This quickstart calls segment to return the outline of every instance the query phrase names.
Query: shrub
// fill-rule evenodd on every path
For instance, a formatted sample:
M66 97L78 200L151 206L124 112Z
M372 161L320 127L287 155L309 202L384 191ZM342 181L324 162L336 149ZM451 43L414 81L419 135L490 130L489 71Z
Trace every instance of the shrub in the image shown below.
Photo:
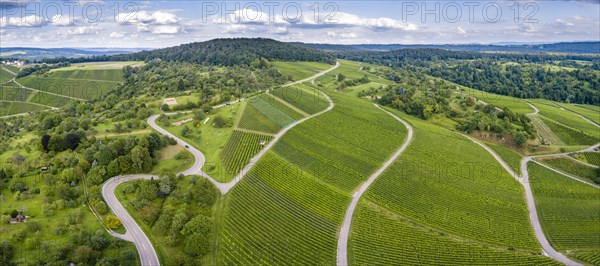
M112 215L108 215L104 220L104 224L107 228L112 229L116 229L120 227L121 226L121 222L116 216Z

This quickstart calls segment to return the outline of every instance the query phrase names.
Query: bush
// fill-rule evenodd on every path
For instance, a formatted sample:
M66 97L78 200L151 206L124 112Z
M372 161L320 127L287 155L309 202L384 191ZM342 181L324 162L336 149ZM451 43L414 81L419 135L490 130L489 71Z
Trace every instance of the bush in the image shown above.
M50 216L54 215L56 210L56 206L53 204L48 203L44 203L42 206L42 213L46 216Z
M0 216L0 223L5 224L6 224L10 223L11 217L8 215L4 215Z
M108 208L106 204L102 201L98 201L94 206L94 209L99 213L97 214L104 215L108 213Z
M112 215L108 215L104 220L104 225L108 228L113 230L118 228L121 226L121 222L116 216Z

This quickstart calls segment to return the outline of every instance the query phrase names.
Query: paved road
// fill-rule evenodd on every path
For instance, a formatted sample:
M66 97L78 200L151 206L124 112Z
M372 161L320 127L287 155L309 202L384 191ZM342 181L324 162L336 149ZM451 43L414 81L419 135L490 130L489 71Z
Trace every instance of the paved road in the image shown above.
M117 186L125 182L140 179L150 179L159 177L148 174L142 174L140 175L130 175L113 177L105 182L102 189L102 194L110 209L121 221L126 230L126 234L119 234L111 231L110 234L116 237L129 241L134 242L138 251L142 265L150 265L151 266L160 265L156 252L147 236L118 200L114 192ZM325 94L320 92L330 102L330 106L326 110L300 120L289 126L277 134L274 138L259 154L252 158L249 164L229 183L220 183L201 170L205 162L205 157L200 151L179 138L158 126L155 122L161 115L152 115L147 121L150 126L159 132L175 139L179 145L190 147L188 149L193 155L195 160L193 166L180 174L187 175L199 175L205 177L211 182L224 194L234 187L252 167L275 143L279 139L289 130L295 126L309 119L322 114L330 110L334 107L333 101ZM285 85L285 87L289 86L317 78L337 68L340 65L338 61L335 66L312 77L299 81ZM219 108L227 106L244 99L240 99L230 103L217 106L213 108ZM176 114L174 113L168 113L167 115Z
M354 194L351 202L346 211L344 219L338 239L337 254L337 266L349 266L347 258L347 250L350 228L351 228L352 218L356 207L361 197L378 177L402 154L412 141L413 137L413 128L405 121L388 111L375 104L375 106L391 116L403 124L408 130L408 134L407 139L397 152L387 161L364 183L360 187Z
M111 178L105 182L102 188L102 194L105 200L112 211L121 221L126 230L126 234L122 235L112 232L111 235L134 243L139 253L141 264L147 266L151 266L160 265L157 255L149 239L143 231L118 200L114 193L116 187L120 184L131 180L142 179L151 179L153 175L132 175L130 176L122 176ZM155 175L154 178L158 178Z
M529 176L527 168L527 164L535 158L539 157L565 155L575 153L592 151L600 147L600 143L577 152L572 152L532 156L525 157L521 162L521 177L518 176L508 165L502 158L491 149L482 143L466 135L464 136L486 149L503 167L503 168L523 185L525 189L526 202L528 207L531 224L534 230L534 233L543 250L544 254L558 261L567 265L581 265L555 250L549 242L544 233L541 226L536 208L535 201L529 181ZM584 181L569 175L565 175L580 182L597 187L599 186ZM539 113L539 109L529 103L528 103L534 110L534 112L528 115L534 115ZM544 166L562 175L564 173L546 166Z

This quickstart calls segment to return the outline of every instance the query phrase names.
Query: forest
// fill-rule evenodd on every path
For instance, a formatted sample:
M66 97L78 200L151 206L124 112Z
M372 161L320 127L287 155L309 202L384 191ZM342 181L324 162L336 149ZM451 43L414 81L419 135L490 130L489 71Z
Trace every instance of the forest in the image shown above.
M360 51L340 51L333 53L341 58L388 66L398 69L403 68L414 71L423 72L433 76L443 78L461 85L488 92L522 98L542 98L569 103L600 104L600 57L593 55L574 55L528 54L513 53L509 54L493 53L461 52L436 49L404 49L386 52Z
M173 62L185 62L203 65L224 66L235 66L244 65L248 66L257 59L264 58L268 60L289 61L305 61L320 62L330 64L335 64L335 56L316 49L300 44L279 42L271 39L257 38L240 38L238 39L216 39L204 42L191 43L173 47L129 54L106 56L96 56L70 59L62 58L48 59L42 61L48 63L55 63L67 60L72 63L100 61L144 61L161 60Z

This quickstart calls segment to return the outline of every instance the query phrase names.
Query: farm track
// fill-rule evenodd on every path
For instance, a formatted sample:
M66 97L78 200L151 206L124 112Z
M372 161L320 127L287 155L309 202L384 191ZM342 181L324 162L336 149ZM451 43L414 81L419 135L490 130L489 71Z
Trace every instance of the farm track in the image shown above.
M527 168L527 164L531 161L533 161L552 171L588 185L598 188L600 187L594 184L589 183L573 176L539 163L533 160L534 158L554 156L567 156L570 154L585 152L590 152L600 147L600 143L579 151L553 154L549 154L525 157L521 162L521 171L522 175L519 177L498 154L484 144L466 135L464 136L481 146L491 154L505 169L510 174L524 186L525 190L525 196L529 212L530 221L534 230L534 233L544 252L544 254L558 261L567 265L582 265L579 263L575 262L553 248L546 237L543 231L539 220L534 197L529 180L529 174ZM536 115L539 113L539 109L529 103L528 103L535 111L527 115ZM587 121L595 125L592 121L586 120Z
M338 237L337 256L337 266L344 266L348 265L347 252L348 241L353 215L357 205L361 197L378 177L401 155L410 144L413 138L413 129L410 124L393 114L385 110L379 106L374 105L403 124L408 130L407 140L405 142L396 153L377 170L366 182L362 184L352 197L352 200L346 211L343 223Z
M146 234L126 210L116 197L115 192L116 187L122 183L134 180L143 179L147 180L158 177L148 174L142 174L140 175L127 175L114 177L107 180L102 187L102 195L110 209L121 221L126 230L124 235L109 231L111 235L134 243L138 251L142 265L160 265L159 259L153 246ZM150 126L159 132L175 139L179 145L188 146L188 150L193 154L195 161L192 167L180 174L186 175L199 175L205 177L217 187L223 195L233 188L264 154L289 130L295 126L309 119L313 118L329 111L335 106L333 102L325 93L319 92L329 100L330 106L325 110L295 122L278 133L250 162L231 182L225 183L218 182L201 170L205 162L205 156L197 149L163 129L156 124L156 120L160 115L151 116L147 121ZM285 86L290 86L315 79L339 67L341 63L337 62L335 66L317 74L312 77L284 85ZM230 105L229 103L213 107L218 108Z
M44 93L60 97L77 100L83 101L87 101L84 99L79 98L63 95L44 91L26 87L16 81L16 79L13 79L14 83L17 84L20 88L36 92L40 93Z
M8 69L4 67L2 67L3 70L13 75L14 76L18 75L16 74L18 73L15 73L9 69Z

